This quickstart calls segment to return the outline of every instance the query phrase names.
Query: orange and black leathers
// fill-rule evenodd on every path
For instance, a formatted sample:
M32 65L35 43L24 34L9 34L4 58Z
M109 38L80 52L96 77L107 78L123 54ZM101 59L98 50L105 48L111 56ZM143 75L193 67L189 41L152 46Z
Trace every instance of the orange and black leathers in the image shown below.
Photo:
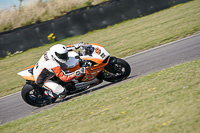
M65 76L63 72L62 71L61 67L59 66L52 68L53 71L56 75L58 77L63 81L65 82L69 82L75 78L75 74L73 74Z
M44 68L38 76L36 80L36 84L37 84L42 87L45 81L49 80L50 79L55 76L55 74L51 72L45 68Z
M65 82L69 82L75 78L75 74L73 73L69 73L66 75L63 73L59 63L53 58L49 52L48 50L40 59L37 64L36 64L34 68L33 73L36 83L40 86L42 86L44 83L45 82L50 79L54 77L55 76L56 76L61 79L61 80Z

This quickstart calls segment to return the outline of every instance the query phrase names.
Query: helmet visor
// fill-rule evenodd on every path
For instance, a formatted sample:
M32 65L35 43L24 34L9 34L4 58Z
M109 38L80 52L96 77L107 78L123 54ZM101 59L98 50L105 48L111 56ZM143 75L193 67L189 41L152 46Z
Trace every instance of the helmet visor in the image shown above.
M55 51L55 55L60 59L64 60L68 60L68 53L60 54L56 52Z

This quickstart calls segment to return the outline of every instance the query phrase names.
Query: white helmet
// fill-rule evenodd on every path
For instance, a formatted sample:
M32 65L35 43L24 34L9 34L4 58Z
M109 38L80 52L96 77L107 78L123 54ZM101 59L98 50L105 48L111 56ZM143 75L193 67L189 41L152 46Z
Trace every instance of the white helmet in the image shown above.
M57 44L53 46L50 48L50 53L53 57L54 59L62 63L66 63L68 59L68 51L66 46L62 44Z

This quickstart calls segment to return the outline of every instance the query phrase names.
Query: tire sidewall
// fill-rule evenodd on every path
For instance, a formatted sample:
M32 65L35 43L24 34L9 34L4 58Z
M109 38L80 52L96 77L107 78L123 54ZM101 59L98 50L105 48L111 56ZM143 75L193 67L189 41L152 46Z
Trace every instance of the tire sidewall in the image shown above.
M123 75L123 76L116 79L108 78L102 78L106 81L111 82L117 82L121 81L125 79L129 76L131 72L131 68L129 64L127 64L129 63L124 60L119 58L117 58L116 62L113 64L118 64L122 65L125 69L125 75Z
M35 102L31 100L29 96L29 92L33 90L34 89L32 85L28 84L25 84L23 88L22 87L21 95L23 100L28 104L32 106L41 107L42 106L46 106L44 104L40 104ZM48 104L53 103L55 102L57 98L53 98L49 100L52 100L48 102L50 103Z

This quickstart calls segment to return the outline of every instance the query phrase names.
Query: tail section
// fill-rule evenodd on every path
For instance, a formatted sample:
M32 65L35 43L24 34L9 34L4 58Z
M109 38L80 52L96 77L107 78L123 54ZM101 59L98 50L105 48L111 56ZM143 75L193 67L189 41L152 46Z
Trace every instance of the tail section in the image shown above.
M17 73L18 75L22 76L25 80L34 81L35 81L33 74L33 70L34 66L35 65L28 67L22 70L21 72Z

